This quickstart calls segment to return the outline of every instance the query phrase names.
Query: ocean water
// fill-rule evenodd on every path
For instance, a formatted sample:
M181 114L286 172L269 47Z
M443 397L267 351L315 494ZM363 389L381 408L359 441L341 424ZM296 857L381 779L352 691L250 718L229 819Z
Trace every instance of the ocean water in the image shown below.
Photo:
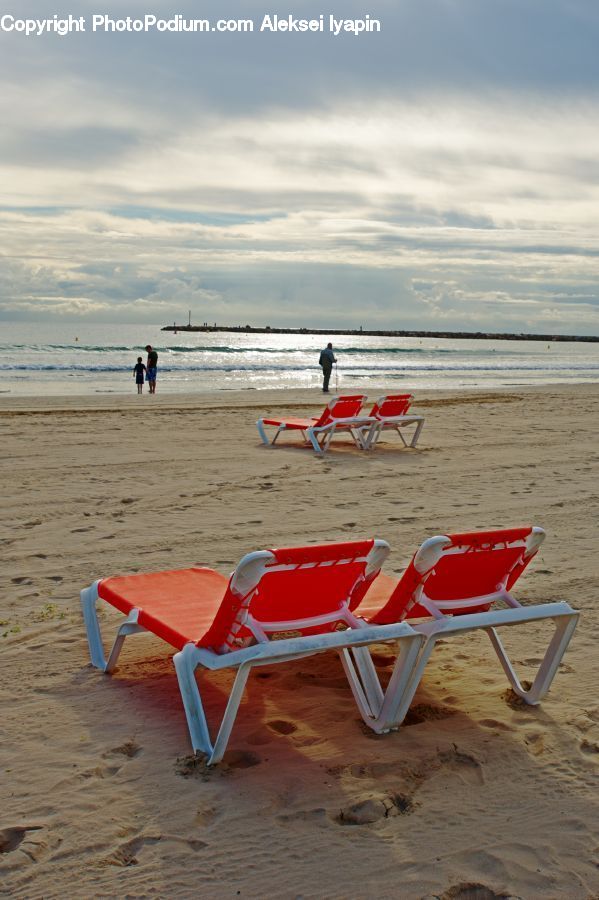
M168 393L320 387L321 373L317 358L327 339L317 335L288 335L164 332L156 325L84 324L70 323L2 323L0 327L0 392L10 395L49 395L113 393L136 393L132 371L138 355L146 360L145 344L152 344L159 352L158 393ZM587 382L599 382L599 343L469 340L372 337L348 335L332 337L338 361L337 372L332 375L331 389L409 391L427 388L458 389Z

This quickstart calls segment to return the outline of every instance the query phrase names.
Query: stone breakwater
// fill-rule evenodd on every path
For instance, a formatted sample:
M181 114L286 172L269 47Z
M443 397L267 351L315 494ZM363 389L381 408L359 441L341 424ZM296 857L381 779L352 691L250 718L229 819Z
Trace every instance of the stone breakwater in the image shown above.
M463 339L562 342L576 342L599 343L599 336L562 335L515 333L464 332L434 331L339 329L287 328L253 326L247 325L229 326L215 325L180 325L175 324L162 327L161 331L182 332L269 334L312 335L332 336L339 335L377 337Z

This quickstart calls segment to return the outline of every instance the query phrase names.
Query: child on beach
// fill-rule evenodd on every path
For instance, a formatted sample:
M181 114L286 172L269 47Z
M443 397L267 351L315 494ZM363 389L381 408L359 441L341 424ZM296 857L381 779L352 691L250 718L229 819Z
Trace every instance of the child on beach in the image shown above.
M146 370L146 366L142 363L142 358L141 356L137 358L137 362L134 367L133 372L137 386L137 391L139 395L143 392L144 376Z

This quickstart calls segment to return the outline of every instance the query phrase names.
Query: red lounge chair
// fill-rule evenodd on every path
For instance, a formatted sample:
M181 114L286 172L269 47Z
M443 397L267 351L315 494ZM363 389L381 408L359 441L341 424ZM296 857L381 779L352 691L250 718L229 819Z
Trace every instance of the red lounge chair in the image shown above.
M255 666L287 661L334 649L341 654L358 707L366 722L371 722L384 696L367 647L372 642L399 641L401 648L393 678L400 691L404 691L424 639L404 623L370 627L351 613L379 571L390 548L384 541L372 540L358 542L253 552L243 558L230 578L205 567L102 579L80 593L92 664L106 672L113 671L126 635L148 630L176 648L174 662L194 751L206 753L209 765L222 759L250 670ZM195 675L198 666L212 671L232 666L237 672L217 738L212 742ZM98 599L109 603L128 617L118 631L109 659L105 659L96 608ZM349 661L347 648L353 648L354 661Z
M283 419L271 417L260 418L256 424L263 443L267 445L274 445L280 433L287 430L300 431L304 440L310 442L315 452L321 454L326 451L334 434L339 432L350 433L359 449L366 449L367 444L372 438L372 432L376 425L376 420L361 413L363 404L366 399L365 395L334 396L319 417L305 418L288 417ZM277 427L277 431L270 443L265 432L264 425Z
M394 429L399 435L405 447L415 447L419 438L424 422L424 417L407 413L414 396L408 394L396 394L380 397L375 403L369 415L378 421L378 426L370 431L368 436L364 434L367 450L374 446L385 429ZM405 439L401 429L412 425L416 426L409 443Z
M564 601L522 606L511 593L513 586L537 552L546 534L540 527L528 527L432 537L424 542L399 580L379 575L356 612L371 624L407 621L424 637L424 643L407 690L402 693L388 689L370 727L379 732L398 726L405 717L437 639L482 628L487 634L515 693L529 704L535 705L546 695L573 633L579 614ZM527 623L552 619L555 630L532 685L524 688L515 672L496 631L497 627Z

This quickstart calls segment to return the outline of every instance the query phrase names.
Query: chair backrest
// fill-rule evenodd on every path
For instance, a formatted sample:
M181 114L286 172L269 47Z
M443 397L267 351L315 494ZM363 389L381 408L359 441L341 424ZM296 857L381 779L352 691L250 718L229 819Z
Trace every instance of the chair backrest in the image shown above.
M321 427L330 423L337 419L351 418L360 416L362 407L366 399L366 395L361 394L359 395L345 395L333 397L315 424L315 427Z
M389 551L388 543L378 540L360 541L253 552L244 557L231 577L227 589L212 625L199 644L222 653L239 649L257 640L268 640L267 634L282 633L307 634L331 631L343 624L353 624L348 613L357 606L380 569Z
M369 415L378 418L385 418L401 416L407 414L409 408L414 395L410 394L395 394L383 396L377 399Z
M546 535L542 528L527 526L520 528L437 536L424 542L403 574L386 605L373 617L373 621L380 624L424 617L463 614L488 610L499 594L509 591L536 553Z

